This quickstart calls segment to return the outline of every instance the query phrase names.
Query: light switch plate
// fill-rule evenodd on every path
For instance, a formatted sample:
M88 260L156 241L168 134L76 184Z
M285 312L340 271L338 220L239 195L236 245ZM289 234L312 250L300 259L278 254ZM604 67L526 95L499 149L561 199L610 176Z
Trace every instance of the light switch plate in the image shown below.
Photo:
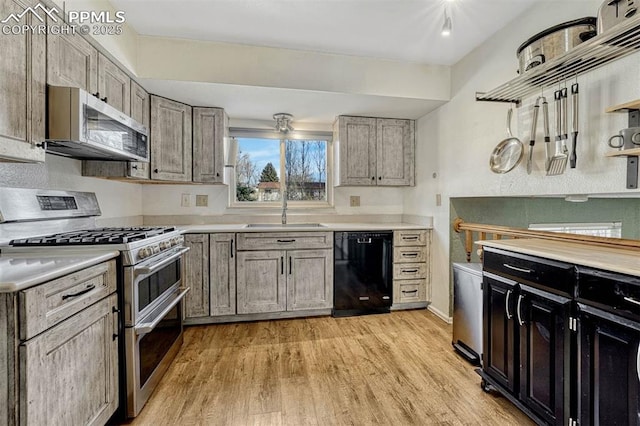
M360 205L360 196L350 196L350 207L359 207Z
M439 194L436 194L436 206L440 206L442 205L442 201L441 194L437 193Z
M184 207L190 207L191 203L190 196L191 195L187 193L183 193L181 197L181 206Z
M208 195L196 195L196 206L199 207L204 207L208 206Z

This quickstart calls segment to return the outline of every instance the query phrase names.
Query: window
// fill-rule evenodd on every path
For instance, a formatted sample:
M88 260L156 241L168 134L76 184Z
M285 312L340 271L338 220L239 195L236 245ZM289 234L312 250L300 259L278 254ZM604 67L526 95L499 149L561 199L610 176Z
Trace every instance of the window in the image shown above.
M329 164L329 153L330 136L299 138L275 139L280 136L276 134L271 137L253 137L237 136L237 154L235 180L235 197L234 201L236 205L254 205L260 203L280 204L285 193L288 202L318 205L326 205L330 203Z
M622 222L612 222L608 223L563 223L541 224L529 224L529 230L537 230L555 232L571 233L575 234L614 238L621 238L622 226Z

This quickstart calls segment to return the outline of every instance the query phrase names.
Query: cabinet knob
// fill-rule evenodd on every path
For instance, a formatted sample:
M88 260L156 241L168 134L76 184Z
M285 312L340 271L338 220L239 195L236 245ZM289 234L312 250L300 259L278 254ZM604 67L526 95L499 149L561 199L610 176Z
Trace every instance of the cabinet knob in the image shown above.
M134 164L130 167L133 169L137 170L138 168L139 167L135 164Z
M155 170L154 168L154 173L158 173L159 172L157 168Z
M382 178L383 177L378 177L378 180L381 180Z
M216 173L216 177L219 177L221 175L218 173Z
M107 97L106 96L103 98L101 98L102 101L106 103L107 103Z
M375 180L375 176L370 179Z
M97 92L93 94L94 97L99 98L99 92Z

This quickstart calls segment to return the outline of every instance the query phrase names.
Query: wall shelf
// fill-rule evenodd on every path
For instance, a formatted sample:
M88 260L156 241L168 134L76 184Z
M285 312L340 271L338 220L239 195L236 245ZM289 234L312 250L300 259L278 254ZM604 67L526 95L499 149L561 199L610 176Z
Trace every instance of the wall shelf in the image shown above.
M640 47L640 14L636 17L625 21L614 28L587 41L582 43L563 55L539 66L515 78L488 92L476 93L476 101L482 101L518 103L525 97L539 91L543 88L555 85L564 80L573 78L637 51Z
M632 149L627 149L616 151L610 152L605 154L606 157L621 157L636 156L640 156L640 148L636 148Z
M630 141L627 141L621 150L607 153L605 157L626 157L627 161L627 168L626 185L627 189L638 189L640 148L636 148ZM622 104L610 107L604 111L608 113L616 113L623 112L628 114L628 127L640 127L640 99Z

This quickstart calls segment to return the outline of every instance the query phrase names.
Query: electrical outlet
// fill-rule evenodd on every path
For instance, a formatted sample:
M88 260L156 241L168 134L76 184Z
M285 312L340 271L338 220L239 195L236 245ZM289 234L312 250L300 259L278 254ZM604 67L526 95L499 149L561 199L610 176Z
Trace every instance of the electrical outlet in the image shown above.
M441 206L442 204L442 199L441 194L437 193L439 194L436 194L436 206Z
M360 205L360 196L350 196L350 207L359 207Z
M190 207L191 205L190 194L186 193L183 193L181 197L181 206L184 207Z
M196 195L196 206L199 207L207 207L208 205L208 195Z

